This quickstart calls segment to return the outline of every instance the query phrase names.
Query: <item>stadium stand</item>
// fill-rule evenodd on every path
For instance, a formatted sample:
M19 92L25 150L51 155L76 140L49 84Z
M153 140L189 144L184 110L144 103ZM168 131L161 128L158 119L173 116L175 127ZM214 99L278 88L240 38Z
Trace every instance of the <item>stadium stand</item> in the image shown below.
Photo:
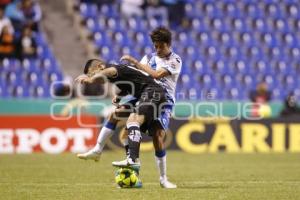
M14 28L13 39L13 43L15 51L11 55L2 57L0 63L0 97L5 98L31 98L29 97L38 98L50 98L50 86L53 81L59 81L63 79L63 76L61 68L52 51L46 39L44 32L39 27L41 22L34 19L40 20L41 15L39 5L37 2L29 0L21 1L16 0L4 5L1 5L1 9L5 9L5 17L9 16ZM25 35L21 33L25 30L29 27L34 31L32 32L27 30ZM3 44L1 40L0 46ZM22 3L26 4L28 5L23 5Z
M186 14L184 18L185 24L172 27L174 39L173 48L183 59L183 67L177 90L186 100L190 97L201 99L202 92L194 91L214 92L216 100L249 100L249 91L254 89L259 82L265 81L272 92L272 100L283 100L289 91L295 91L296 96L300 95L300 82L297 76L300 69L300 38L298 33L300 29L300 2L295 0L287 0L283 1L271 0L254 1L250 0L241 1L227 0L222 1L202 0L186 0L184 6ZM78 1L78 9L83 20L101 57L107 60L116 61L124 54L130 54L135 57L139 58L152 51L152 45L148 33L155 27L161 25L169 26L170 22L163 17L156 16L148 18L144 16L123 16L120 12L120 0L113 3L99 5L85 1Z
M151 41L148 35L150 30L160 25L171 26L173 33L173 50L183 58L182 76L180 76L177 90L179 98L190 99L202 99L205 93L211 92L216 100L249 100L249 92L254 89L259 82L264 81L272 92L272 100L283 100L292 90L296 96L300 97L300 80L297 76L300 72L300 37L298 33L300 29L300 2L295 0L287 0L283 1L271 0L254 1L248 0L238 2L231 0L218 1L206 0L180 0L184 8L185 14L181 24L174 26L169 19L156 13L151 15L144 6L144 15L133 15L121 13L121 0L109 1L94 1L74 0L93 44L97 51L97 55L112 62L117 61L124 54L130 54L138 59L153 51ZM0 64L0 96L5 98L16 97L34 97L49 98L51 82L63 79L62 69L48 44L44 31L39 29L40 18L39 14L34 18L36 22L32 35L36 48L36 55L22 58L17 54L2 57ZM16 0L1 6L5 11L6 17L10 17L14 27L17 21L9 13L20 0ZM18 29L21 23L17 23L13 33L15 41L20 40L22 31ZM27 23L22 18L17 22ZM37 9L38 4L34 2L34 8ZM8 22L0 19L0 24Z

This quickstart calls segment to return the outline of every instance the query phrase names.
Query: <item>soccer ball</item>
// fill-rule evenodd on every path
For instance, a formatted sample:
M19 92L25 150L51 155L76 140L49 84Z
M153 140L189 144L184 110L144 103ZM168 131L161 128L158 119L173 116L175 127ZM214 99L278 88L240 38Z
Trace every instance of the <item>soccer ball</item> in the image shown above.
M128 168L120 168L116 171L115 178L115 182L122 188L127 188L136 187L140 181L139 180L137 173L133 170Z

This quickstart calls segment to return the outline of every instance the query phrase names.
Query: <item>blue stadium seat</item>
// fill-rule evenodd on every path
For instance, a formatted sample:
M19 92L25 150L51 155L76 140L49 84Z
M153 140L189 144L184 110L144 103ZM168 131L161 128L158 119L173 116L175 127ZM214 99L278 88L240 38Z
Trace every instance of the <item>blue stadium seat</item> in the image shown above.
M111 39L109 38L108 37L105 32L96 32L94 35L94 41L96 46L100 47L106 45L111 45Z
M212 26L212 29L215 30L222 32L222 31L225 32L223 31L228 31L227 27L224 22L224 21L225 20L220 17L215 17L217 18L212 18L211 22Z
M93 18L97 17L98 13L98 9L96 5L94 4L85 3L81 3L79 7L80 12L81 16L83 16L85 18Z
M128 38L127 34L121 31L117 31L113 33L112 36L112 42L113 44L117 44L121 46L130 46L132 43L130 39Z
M275 25L274 29L275 27L274 31L275 30L282 33L287 33L289 29L288 25L285 20L286 19L280 18L276 19L274 19L275 21Z
M9 71L12 72L19 72L21 69L21 64L19 60L15 59L11 59L5 58L4 60L3 58L0 68L1 70L9 72Z
M179 80L178 81L181 85L183 88L189 88L191 83L191 79L190 79L189 75L185 74L181 74L183 75L179 76Z
M235 18L231 19L231 25L230 30L234 30L239 32L243 32L250 31L252 27L248 27L246 23L246 21L244 17L240 17L242 18Z
M37 72L41 71L39 60L33 59L24 59L22 62L22 68L27 71L33 72Z
M284 97L286 97L288 93L285 89L280 86L276 88L272 91L272 100L282 100L286 98Z
M197 17L200 17L201 15L201 13L199 12L194 12L198 9L197 8L193 3L186 3L184 8L186 15L187 18L190 19Z
M98 24L94 18L87 18L86 21L86 25L89 31L93 33L94 33L100 30L100 28Z
M16 85L9 87L9 92L8 97L21 98L26 98L30 97L29 90L27 86L24 86L20 84L18 85Z
M6 73L1 73L0 80L0 97L6 98L6 96L7 98L9 94L7 88L8 90L8 83L5 78L6 77Z
M105 4L101 6L99 13L100 15L110 17L117 17L119 16L119 12L117 6L118 5L110 4L105 5Z
M238 8L234 1L224 2L223 0L223 9L225 16L228 16L232 18L238 18L242 17L242 13Z
M208 29L200 18L192 18L191 22L192 30L196 32L208 31Z
M36 98L47 98L51 97L49 89L50 86L48 85L38 85L36 86L31 86L29 89L29 91L30 95Z
M222 75L227 73L228 71L228 63L224 60L226 59L219 59L217 60L212 63L211 70L208 71L207 69L208 72L213 71L213 73L219 74L223 74Z
M253 2L254 3L250 2L245 2L243 9L244 9L243 12L244 10L244 15L249 16L252 18L259 17L262 15L261 11L260 11L258 6L257 4Z
M255 80L252 75L248 74L243 74L245 75L241 75L237 76L237 81L239 85L240 83L240 86L249 90L254 90L256 86Z
M147 28L147 22L140 17L132 17L128 19L128 26L132 29L138 31L145 31L149 30Z

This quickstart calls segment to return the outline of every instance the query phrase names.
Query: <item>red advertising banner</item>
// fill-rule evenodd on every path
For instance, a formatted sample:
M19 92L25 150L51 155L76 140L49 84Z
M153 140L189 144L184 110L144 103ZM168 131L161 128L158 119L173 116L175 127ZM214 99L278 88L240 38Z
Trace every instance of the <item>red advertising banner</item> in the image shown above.
M166 148L173 149L182 150L189 153L215 153L219 152L236 153L282 153L287 152L300 153L300 117L286 117L284 118L275 118L259 120L237 120L223 119L215 120L207 119L171 120L170 126L165 143ZM0 154L42 152L56 154L66 152L85 152L95 145L102 119L92 116L83 115L69 117L65 119L53 116L0 116ZM124 131L124 122L118 124L117 129L111 139L107 141L107 149L123 149L121 141L120 132ZM141 151L148 151L153 150L152 138L143 133L143 141L141 145Z
M95 144L98 132L98 121L97 117L85 115L83 116L73 116L66 119L53 118L53 116L0 116L0 153L22 153L43 152L55 154L69 151L74 153L86 151Z

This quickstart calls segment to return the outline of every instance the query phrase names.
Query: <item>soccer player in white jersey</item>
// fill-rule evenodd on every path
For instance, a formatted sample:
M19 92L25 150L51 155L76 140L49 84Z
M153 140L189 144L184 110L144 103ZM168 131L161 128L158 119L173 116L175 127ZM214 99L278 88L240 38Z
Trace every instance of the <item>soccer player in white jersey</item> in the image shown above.
M169 105L164 108L164 111L161 115L159 119L159 123L155 125L156 128L152 134L154 147L155 147L155 157L156 163L158 167L160 175L160 183L162 187L171 188L176 188L176 185L168 181L166 174L166 152L164 144L164 140L166 132L168 128L171 115L172 109L175 103L175 93L178 77L181 71L182 63L181 58L171 50L171 33L166 27L160 27L152 31L151 36L150 34L156 52L149 55L145 55L140 62L134 58L128 55L123 56L120 60L125 60L135 65L137 68L146 72L154 78L159 80L160 85L162 85L166 90L168 102ZM127 164L126 160L118 162L113 162L113 166L123 166Z
M128 55L124 56L120 59L125 60L135 65L138 68L146 72L154 78L159 80L160 84L165 88L168 95L169 106L165 108L160 118L159 123L155 124L156 129L153 131L155 132L152 136L155 149L155 158L158 168L160 176L160 185L164 188L176 188L176 185L168 181L166 173L166 153L164 143L165 136L169 123L173 106L175 102L175 92L177 80L181 70L182 63L180 57L171 51L171 38L172 40L171 32L166 28L160 27L152 31L151 36L150 34L156 52L149 55L145 55L139 63L135 58ZM78 154L78 158L84 159L99 160L101 154L107 139L111 137L118 121L113 118L114 113L109 116L108 120L103 127L98 137L96 146L88 152L82 154ZM122 162L113 162L113 165L125 164ZM116 98L112 101L117 104L120 99ZM125 139L125 148L128 148L128 141Z

